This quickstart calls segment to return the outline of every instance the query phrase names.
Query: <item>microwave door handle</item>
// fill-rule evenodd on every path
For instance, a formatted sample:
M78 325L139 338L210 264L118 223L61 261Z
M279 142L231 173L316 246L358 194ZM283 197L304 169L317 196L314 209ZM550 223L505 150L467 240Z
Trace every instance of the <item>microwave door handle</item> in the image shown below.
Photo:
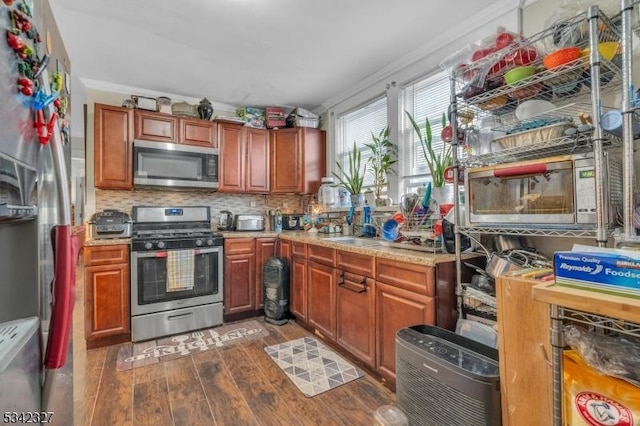
M496 168L493 172L494 177L500 178L531 175L542 174L548 171L546 163L536 163L534 164L520 165L516 166Z

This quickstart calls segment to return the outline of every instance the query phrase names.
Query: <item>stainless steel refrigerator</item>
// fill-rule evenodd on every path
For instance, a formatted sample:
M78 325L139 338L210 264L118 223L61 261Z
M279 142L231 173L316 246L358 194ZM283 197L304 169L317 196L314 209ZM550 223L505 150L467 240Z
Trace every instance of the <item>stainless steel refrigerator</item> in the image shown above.
M70 162L70 146L65 146L65 131L68 127L61 117L69 111L68 90L69 62L47 0L0 2L0 26L3 36L0 44L0 413L21 410L54 412L49 420L54 424L73 424L72 333L72 316L78 243L72 234L70 211L68 169ZM40 97L29 96L24 76L29 76L34 93L41 89ZM65 102L64 107L51 101L56 93ZM39 362L19 362L26 359L35 359ZM42 108L36 107L33 100L38 100ZM37 389L27 383L38 383ZM38 122L51 125L42 127Z

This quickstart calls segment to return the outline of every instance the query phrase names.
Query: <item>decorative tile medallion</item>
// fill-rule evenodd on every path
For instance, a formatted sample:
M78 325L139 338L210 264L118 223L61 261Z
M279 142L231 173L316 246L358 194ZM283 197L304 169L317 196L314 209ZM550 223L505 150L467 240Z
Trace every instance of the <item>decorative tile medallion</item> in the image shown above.
M286 374L289 378L307 397L311 397L349 382L363 376L363 372L352 365L316 339L311 336L298 339L275 345L265 347L265 351Z

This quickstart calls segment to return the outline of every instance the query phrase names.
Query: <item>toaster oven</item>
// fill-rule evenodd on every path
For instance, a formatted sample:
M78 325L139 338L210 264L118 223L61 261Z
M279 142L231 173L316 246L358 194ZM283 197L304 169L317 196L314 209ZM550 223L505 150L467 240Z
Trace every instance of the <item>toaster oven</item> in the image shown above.
M467 226L507 226L516 225L525 227L529 225L560 226L564 228L587 228L596 225L595 174L593 153L560 156L470 169L465 170L465 182L467 190L465 201L466 222ZM614 159L610 153L604 153L603 170L603 188L605 192L606 207L603 212L607 224L614 225L618 214L622 208L622 167L619 159Z

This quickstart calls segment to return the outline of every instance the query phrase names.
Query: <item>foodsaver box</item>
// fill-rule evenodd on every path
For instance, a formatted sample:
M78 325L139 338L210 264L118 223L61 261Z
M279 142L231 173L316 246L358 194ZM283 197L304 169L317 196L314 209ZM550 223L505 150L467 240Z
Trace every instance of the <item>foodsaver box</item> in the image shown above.
M554 268L556 285L572 287L636 298L640 298L640 252L575 245L573 251L563 251L554 253Z

